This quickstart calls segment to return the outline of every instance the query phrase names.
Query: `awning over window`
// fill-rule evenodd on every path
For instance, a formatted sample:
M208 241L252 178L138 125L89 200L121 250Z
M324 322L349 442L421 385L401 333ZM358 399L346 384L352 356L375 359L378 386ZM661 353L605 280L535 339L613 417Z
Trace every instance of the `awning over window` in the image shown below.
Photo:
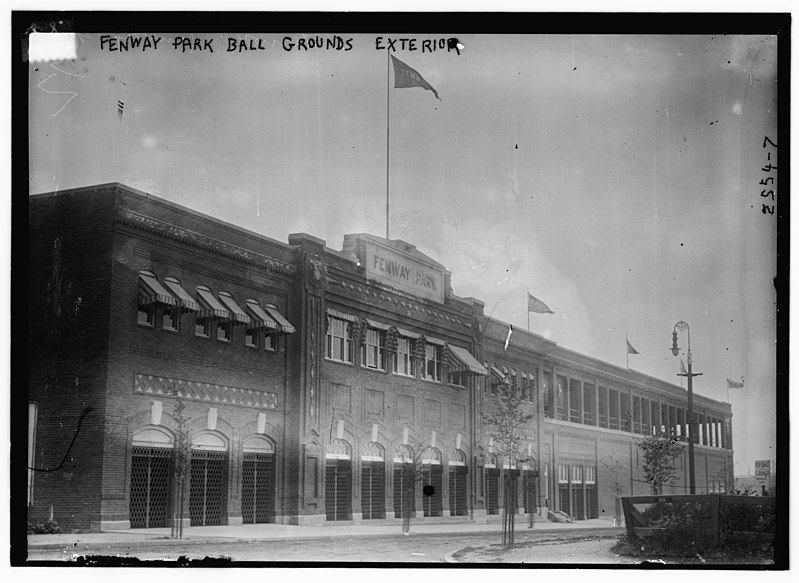
M451 371L467 371L475 374L484 375L488 374L486 368L477 361L466 349L448 344L449 356L449 360L448 365Z
M491 364L490 369L491 377L497 381L507 384L509 381L506 375L495 366Z
M332 309L327 309L327 315L344 320L352 322L358 322L358 317L348 314Z
M367 318L366 321L369 327L379 330L387 331L390 330L390 326L386 324L372 320Z
M180 306L185 310L195 312L199 310L200 308L199 304L184 290L178 281L167 277L164 281L166 286L178 300Z
M230 312L232 316L232 320L236 323L245 324L249 324L250 320L249 316L244 311L235 301L231 295L225 292L220 292L219 297L224 305Z
M401 328L397 328L397 333L402 336L405 337L413 339L417 339L421 338L421 335L417 333L406 330Z
M270 316L260 305L256 300L247 300L246 305L247 309L249 309L252 315L250 327L247 329L264 329L272 331L277 331L281 329L277 321Z
M444 347L446 343L442 340L436 339L438 338L429 337L425 337L425 341L430 344Z
M201 308L197 315L198 318L216 318L222 320L227 320L231 317L229 312L214 296L209 289L200 286L197 290L198 297L200 301Z
M295 332L295 328L280 312L277 307L271 304L267 304L265 307L266 312L277 322L280 328L281 332L286 334L290 334Z
M169 293L158 281L154 275L147 273L139 273L139 306L147 306L155 304L159 304L175 306L178 303L176 298Z

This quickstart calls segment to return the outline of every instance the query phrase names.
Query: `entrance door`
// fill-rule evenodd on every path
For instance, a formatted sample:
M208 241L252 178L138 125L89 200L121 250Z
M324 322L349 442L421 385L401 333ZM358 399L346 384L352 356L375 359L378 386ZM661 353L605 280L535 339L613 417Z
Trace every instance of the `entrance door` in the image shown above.
M148 447L132 446L131 471L130 502L129 512L131 528L152 528L169 526L170 489L172 468L172 449L163 447Z
M524 512L528 514L537 512L536 501L536 484L534 472L528 470L523 473L523 492Z
M364 520L373 519L381 519L385 518L385 465L383 461L361 461L361 486L362 516Z
M191 458L190 499L189 503L191 526L206 526L226 524L227 520L227 452L220 451L193 450Z
M498 494L499 476L500 472L498 468L486 468L486 487L487 513L490 515L494 515L498 514Z
M442 490L443 486L442 466L439 464L424 464L422 473L423 495L423 512L425 517L438 517L443 515L443 494Z
M413 473L413 465L410 463L400 463L394 462L394 468L393 493L395 518L415 517L415 481Z
M467 467L464 465L449 465L448 469L449 475L448 483L449 485L449 503L451 516L467 516Z
M243 453L242 476L242 515L244 524L257 523L267 523L272 521L274 509L274 453L248 452Z
M351 459L344 459L328 458L326 462L325 495L326 515L327 521L336 521L351 520L352 479Z

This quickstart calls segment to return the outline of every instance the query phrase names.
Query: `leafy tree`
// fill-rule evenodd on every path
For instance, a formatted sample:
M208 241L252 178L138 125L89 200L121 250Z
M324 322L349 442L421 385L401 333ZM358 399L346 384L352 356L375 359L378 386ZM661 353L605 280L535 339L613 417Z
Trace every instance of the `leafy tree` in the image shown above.
M518 398L514 387L508 384L500 384L497 389L493 410L483 415L483 422L488 428L487 434L493 439L493 450L501 460L507 460L511 467L532 461L531 457L521 451L522 441L520 430L527 422L534 418L534 414L530 412L525 402ZM503 511L503 543L510 548L514 543L514 520L516 509L516 480L512 478L506 481L505 500Z
M662 494L663 486L672 484L677 477L676 460L683 452L683 447L674 439L661 436L650 436L639 442L639 448L643 455L643 470L645 481L650 484L654 495Z

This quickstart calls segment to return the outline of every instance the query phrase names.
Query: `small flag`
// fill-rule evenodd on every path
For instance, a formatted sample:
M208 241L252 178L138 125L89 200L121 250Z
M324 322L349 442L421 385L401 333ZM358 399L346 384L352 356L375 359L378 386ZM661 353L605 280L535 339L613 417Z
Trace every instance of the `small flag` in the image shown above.
M509 325L509 328L504 347L504 350L507 351L507 350L513 330L512 325Z
M681 367L681 375L686 376L688 375L688 373L682 360L683 359L680 359Z
M528 311L537 313L554 314L554 313L545 303L538 299L533 296L528 292Z
M405 88L420 87L424 89L432 91L437 99L441 100L435 88L430 84L414 69L390 54L394 70L395 83L394 88Z
M639 352L630 344L629 340L626 340L627 350L627 354L639 354Z
M742 380L741 382L733 381L728 378L727 379L727 388L729 389L742 388L744 387L744 383Z

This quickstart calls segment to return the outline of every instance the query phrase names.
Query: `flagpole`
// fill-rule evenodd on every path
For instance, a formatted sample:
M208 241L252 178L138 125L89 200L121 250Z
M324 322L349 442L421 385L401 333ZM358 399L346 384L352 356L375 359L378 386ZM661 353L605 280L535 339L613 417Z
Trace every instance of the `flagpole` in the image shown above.
M389 169L390 165L389 160L390 150L389 152L390 136L390 58L391 60L390 52L387 50L387 103L387 124L386 135L387 139L386 146L386 239L389 240Z
M627 368L629 371L629 347L628 334L626 331L625 336L626 343L625 347L626 357Z
M530 324L529 293L529 288L527 290L527 294L528 296L525 300L527 304L527 327L528 333L530 330Z

